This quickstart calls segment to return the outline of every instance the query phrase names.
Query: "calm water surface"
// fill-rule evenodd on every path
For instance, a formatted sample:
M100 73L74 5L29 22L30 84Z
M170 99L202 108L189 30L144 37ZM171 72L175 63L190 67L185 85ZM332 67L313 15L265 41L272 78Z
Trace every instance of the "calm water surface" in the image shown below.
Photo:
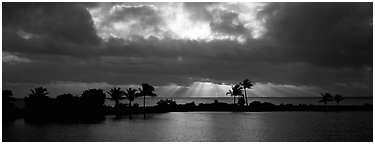
M373 132L372 111L370 112L175 112L160 114L147 114L145 119L140 115L133 115L131 120L127 115L121 119L116 119L112 116L107 116L104 122L93 124L77 123L79 124L54 124L38 125L25 123L22 119L3 126L3 141L128 141L126 142L139 141L149 142L156 141L261 141L363 141L372 141Z

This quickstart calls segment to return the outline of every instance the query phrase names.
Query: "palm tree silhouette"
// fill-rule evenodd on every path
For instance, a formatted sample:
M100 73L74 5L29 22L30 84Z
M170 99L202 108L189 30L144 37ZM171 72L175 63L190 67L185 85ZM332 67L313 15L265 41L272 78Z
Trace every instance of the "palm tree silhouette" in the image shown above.
M24 99L25 103L25 107L30 109L39 108L43 106L46 106L47 102L49 98L47 95L50 94L47 91L47 89L43 87L37 87L35 88L30 90L31 92L31 93L27 95L30 97L27 97Z
M42 87L39 87L35 88L33 89L35 90L31 89L30 92L31 90L31 94L28 94L30 98L39 98L46 97L48 93L46 88Z
M150 85L146 83L144 83L142 84L142 88L143 89L139 88L140 95L143 96L144 100L144 109L145 107L145 97L148 96L154 97L158 95L155 93L154 92L154 87L153 87Z
M115 87L113 88L109 91L107 92L115 102L115 108L119 108L118 107L120 103L120 100L123 99L124 99L125 92L120 88L117 88Z
M10 103L10 102L15 100L13 96L13 94L11 90L3 90L3 94L2 92L3 96L3 99L2 97L3 103Z
M250 88L254 85L252 84L251 83L248 79L245 79L242 84L241 82L240 85L242 85L244 89L245 94L245 98L246 106L248 106L248 101L247 97L246 88L252 89Z
M339 105L339 102L343 100L344 99L342 95L336 94L338 95L335 95L333 99L336 101L337 105Z
M127 88L129 89L126 89L125 95L126 97L129 101L129 105L130 114L129 116L131 120L132 107L131 102L134 101L135 98L139 96L139 92L138 94L137 89Z
M233 104L235 104L235 95L234 95L232 90L229 90L226 94L226 95L231 94L229 95L233 96L234 99ZM233 90L233 85L232 88Z
M235 97L238 96L243 96L242 89L243 89L240 85L236 85L233 87L232 85L232 90L230 90L225 94L228 95L229 94L234 97L234 105L235 103Z
M325 94L321 93L322 97L322 99L318 102L323 102L326 107L326 103L333 100L331 99L333 98L331 94L329 93L323 93Z
M25 105L24 107L25 111L25 120L29 121L30 120L43 121L47 119L44 119L50 116L49 114L48 114L50 110L49 108L52 107L52 104L49 97L46 95L50 94L48 93L46 88L42 87L36 87L36 88L29 90L32 92L24 99Z
M137 89L127 88L125 93L124 93L126 97L129 101L129 106L131 107L132 106L131 104L132 100L133 102L135 98L139 96L139 92L138 94Z
M3 90L2 101L2 118L3 122L8 121L14 120L18 117L21 116L21 109L15 106L15 104L13 103L11 103L15 101L13 94L11 90ZM4 123L3 124L4 126Z

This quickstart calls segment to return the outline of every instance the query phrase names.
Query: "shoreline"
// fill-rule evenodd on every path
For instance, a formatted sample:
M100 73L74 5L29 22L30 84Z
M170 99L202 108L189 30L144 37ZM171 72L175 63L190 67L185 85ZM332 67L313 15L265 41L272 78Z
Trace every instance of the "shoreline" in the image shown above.
M95 122L104 120L104 116L113 115L118 117L135 114L150 114L174 112L294 112L332 112L355 111L373 111L373 104L355 105L326 105L328 106L320 105L311 105L301 104L297 105L289 104L283 104L277 105L267 102L254 101L247 106L235 104L231 104L219 102L204 104L201 103L197 105L194 102L183 104L170 103L166 104L159 104L155 106L149 106L145 107L135 106L130 107L124 104L119 105L118 107L104 106L100 109L87 113L79 109L70 109L70 110L54 108L46 109L43 111L31 112L26 109L16 108L15 107L13 113L3 113L3 118L4 122L11 122L18 119L23 119L30 123L67 122L80 122L84 121L89 122Z

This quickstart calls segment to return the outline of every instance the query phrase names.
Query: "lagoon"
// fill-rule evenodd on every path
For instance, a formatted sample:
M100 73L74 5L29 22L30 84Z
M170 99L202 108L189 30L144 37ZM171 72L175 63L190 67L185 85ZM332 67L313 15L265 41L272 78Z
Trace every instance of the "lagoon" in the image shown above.
M107 116L103 122L97 123L76 123L68 124L52 123L39 125L25 123L23 119L19 119L13 122L7 124L3 124L3 141L95 141L104 142L109 141L132 142L174 142L207 141L211 142L224 141L247 142L284 142L288 141L297 142L315 142L338 141L373 141L373 124L372 111L346 111L344 112L173 112L158 114L147 114L145 118L141 115L133 115L131 119L127 116L117 120L114 116Z

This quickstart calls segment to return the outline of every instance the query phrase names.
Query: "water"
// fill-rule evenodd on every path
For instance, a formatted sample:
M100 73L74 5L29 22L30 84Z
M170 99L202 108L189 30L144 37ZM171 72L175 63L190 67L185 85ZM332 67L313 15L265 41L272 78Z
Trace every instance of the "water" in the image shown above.
M146 100L146 106L152 106L156 105L157 102L162 99L173 99L175 100L177 104L183 104L187 103L194 102L197 104L202 103L213 103L215 99L216 100L220 102L231 103L233 103L233 98L231 97L147 97ZM249 97L248 99L249 103L253 101L268 102L274 103L274 104L278 105L282 103L287 104L304 104L323 105L323 103L321 103L317 102L322 98L318 97ZM342 101L341 100L340 105L362 105L366 103L372 104L374 102L373 101L372 97L347 97ZM15 104L19 107L23 107L24 103L23 99L16 99ZM143 106L143 98L137 98L132 102L133 104L137 103L141 106ZM113 106L114 105L114 101L110 100L106 100L105 104ZM328 102L327 105L336 105L336 102ZM128 103L128 100L123 100L120 102L124 103ZM237 102L237 97L236 100Z
M93 124L78 123L74 124L56 124L34 125L25 123L22 119L9 124L3 125L3 141L107 141L122 141L126 142L141 141L145 142L164 141L236 141L253 142L257 141L262 142L271 141L275 142L292 141L299 141L306 142L315 141L319 142L324 141L373 141L372 111L370 112L175 112L160 114L147 114L145 120L142 115L133 115L132 120L127 117L117 120L112 116L107 116L105 121L101 123Z

